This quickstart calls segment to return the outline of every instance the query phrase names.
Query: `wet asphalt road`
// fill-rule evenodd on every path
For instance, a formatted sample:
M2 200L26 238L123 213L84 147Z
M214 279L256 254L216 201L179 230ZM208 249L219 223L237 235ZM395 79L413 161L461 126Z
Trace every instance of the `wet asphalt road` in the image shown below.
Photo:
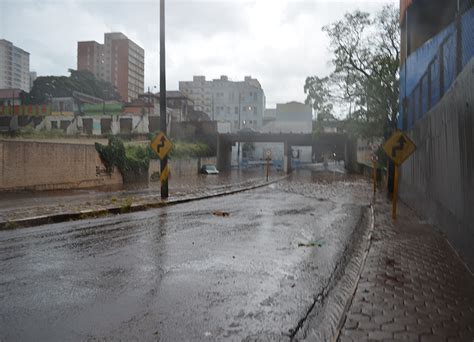
M290 180L249 192L132 214L0 232L0 340L147 340L284 339L306 314L318 293L322 291L337 263L368 200L361 193L361 189L370 188L367 184L348 182L313 184L311 178L294 180ZM226 217L212 215L217 210L230 213Z

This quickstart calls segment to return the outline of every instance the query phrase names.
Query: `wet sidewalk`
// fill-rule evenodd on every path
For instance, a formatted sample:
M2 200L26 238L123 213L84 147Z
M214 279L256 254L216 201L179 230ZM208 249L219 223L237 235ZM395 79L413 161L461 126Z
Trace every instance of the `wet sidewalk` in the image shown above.
M162 201L160 194L160 182L152 182L144 184L129 185L121 189L93 189L69 191L49 191L32 193L25 192L2 194L0 201L0 228L15 228L17 220L24 220L54 216L73 214L83 212L85 217L90 214L97 213L105 213L110 210L127 212L132 207L143 207L199 198L225 194L268 184L261 169L252 169L250 170L235 170L217 175L201 175L171 178L169 187L170 195L167 201ZM269 178L269 182L281 179L284 175L280 172L272 172Z
M356 341L375 340L392 341L474 341L474 277L466 267L446 239L431 226L419 220L414 212L400 202L397 220L395 224L391 220L391 206L381 194L375 204L375 224L371 239L371 245L351 304L348 310L345 322L339 336L339 341Z

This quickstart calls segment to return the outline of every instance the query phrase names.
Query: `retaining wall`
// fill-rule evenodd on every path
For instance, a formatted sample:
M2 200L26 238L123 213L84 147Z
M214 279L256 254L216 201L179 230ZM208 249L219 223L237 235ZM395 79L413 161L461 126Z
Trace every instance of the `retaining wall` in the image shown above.
M0 191L11 190L36 190L73 189L122 184L122 177L116 169L110 177L105 172L105 168L99 157L94 145L88 144L58 143L23 141L0 140Z
M202 165L209 164L216 165L216 157L209 157L207 158L197 158L179 159L169 160L170 173L170 177L177 176L192 176L197 175ZM149 177L151 177L153 173L160 173L160 160L150 160L149 173Z
M474 58L469 62L442 100L407 132L417 146L417 151L403 165L401 169L400 188L400 196L422 216L443 231L470 267L474 270Z

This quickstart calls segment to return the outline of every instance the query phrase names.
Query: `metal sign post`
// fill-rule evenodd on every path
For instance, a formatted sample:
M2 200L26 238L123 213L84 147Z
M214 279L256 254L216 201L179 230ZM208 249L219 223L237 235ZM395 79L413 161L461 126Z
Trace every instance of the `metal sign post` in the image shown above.
M416 146L404 133L400 131L395 131L392 135L385 143L382 147L387 154L393 161L395 165L394 180L394 187L392 203L392 219L395 220L396 218L397 207L398 191L399 166L416 150Z
M165 135L167 130L166 115L166 85L165 62L165 0L160 0L160 130L163 135ZM161 159L160 166L161 196L164 199L168 198L168 177L169 171L167 154Z
M272 154L271 151L272 150L267 150L266 153L266 180L268 183L269 173L269 163L271 159Z
M377 157L375 154L373 154L371 160L372 158L373 175L373 193L375 197L376 191L376 186L377 174L377 170L376 170L378 158Z
M370 144L372 152L371 154L372 168L373 188L373 192L374 198L376 193L377 171L377 167L378 157L376 153L379 148L379 145L377 144Z

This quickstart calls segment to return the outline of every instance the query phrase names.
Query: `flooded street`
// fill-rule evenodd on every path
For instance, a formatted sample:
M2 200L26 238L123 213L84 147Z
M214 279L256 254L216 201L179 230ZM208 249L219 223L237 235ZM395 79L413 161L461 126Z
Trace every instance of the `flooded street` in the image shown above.
M290 179L260 189L229 196L200 201L139 213L0 232L0 294L1 340L93 340L112 339L137 340L270 339L280 339L289 337L328 282L368 202L366 181L343 178L314 182L316 176L308 171L294 174ZM329 179L338 175L326 173Z
M140 201L160 200L160 183L152 181L148 183L133 183L120 186L96 189L68 190L57 190L38 192L23 191L3 193L0 200L0 220L6 221L26 217L91 209L97 209L115 205L120 205L125 202L136 203ZM170 199L193 195L198 196L205 192L216 192L232 188L238 188L258 182L263 182L265 178L264 171L260 168L250 168L252 169L233 170L215 175L204 175L200 174L178 177L171 177L170 186ZM284 176L274 169L270 174L270 180Z

